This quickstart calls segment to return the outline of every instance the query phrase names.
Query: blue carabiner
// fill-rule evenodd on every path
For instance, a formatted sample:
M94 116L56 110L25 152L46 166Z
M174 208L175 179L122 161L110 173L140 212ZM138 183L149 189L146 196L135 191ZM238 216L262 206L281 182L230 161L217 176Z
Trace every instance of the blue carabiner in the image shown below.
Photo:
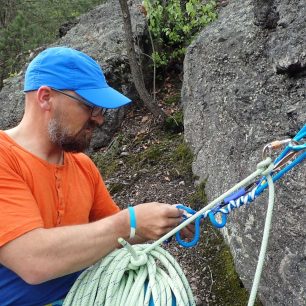
M180 235L180 231L178 231L175 235L177 242L184 247L188 248L191 247L195 246L198 242L200 237L200 222L202 217L200 216L195 219L195 233L194 238L190 241L186 241L182 239Z
M202 214L195 219L195 234L193 239L191 240L193 241L188 241L188 242L182 239L180 235L180 231L178 231L175 235L177 242L184 247L188 248L191 247L195 246L198 242L200 237L200 224L202 218L203 218ZM197 212L193 210L192 209L181 204L180 204L176 206L178 208L184 210L188 213L193 215ZM188 219L189 218L184 215L183 216L184 220Z

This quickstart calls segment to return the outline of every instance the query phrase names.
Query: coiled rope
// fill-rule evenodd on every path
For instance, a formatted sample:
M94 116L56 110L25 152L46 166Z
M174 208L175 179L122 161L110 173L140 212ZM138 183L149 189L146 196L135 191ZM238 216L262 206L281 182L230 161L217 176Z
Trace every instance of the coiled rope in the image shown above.
M149 246L145 244L132 246L122 239L119 241L126 247L113 252L97 263L83 272L73 286L64 301L64 305L85 306L83 305L127 306L131 305L140 306L146 305L165 306L172 306L176 305L180 306L195 305L193 295L187 280L183 272L178 264L170 254L160 247L156 247L148 253L147 250Z

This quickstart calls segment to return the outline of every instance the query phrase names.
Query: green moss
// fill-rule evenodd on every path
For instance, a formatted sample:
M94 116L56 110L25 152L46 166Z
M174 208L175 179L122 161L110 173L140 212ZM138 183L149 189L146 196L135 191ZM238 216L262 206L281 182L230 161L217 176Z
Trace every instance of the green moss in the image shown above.
M136 172L146 166L157 166L161 164L165 167L171 178L175 179L179 178L188 180L192 180L192 167L193 155L190 149L185 142L182 135L171 135L163 131L158 131L159 134L154 136L158 139L158 143L152 143L144 149L136 153L130 154L121 158L130 169L131 172ZM141 141L136 145L141 146Z
M116 172L119 168L120 160L121 146L129 141L124 135L120 133L113 140L109 145L107 149L103 152L96 152L91 155L91 157L94 162L99 169L101 174L102 175L104 179L106 179Z
M203 181L197 186L196 187L195 191L193 194L189 196L188 201L192 207L196 210L198 210L205 206L207 203L207 198L205 190L206 181L207 180Z
M92 159L98 168L99 168L100 172L104 179L106 179L116 172L118 170L119 164L119 160L114 158L110 158L109 154L98 153L94 153L91 157L92 157Z
M210 268L212 272L212 290L211 295L215 297L215 302L212 304L215 305L246 306L249 298L249 292L244 287L235 269L233 258L229 248L224 241L223 237L217 229L212 226L208 219L205 219L201 228L205 229L207 240L205 246L207 253L213 255L208 257L208 262L207 264ZM196 188L194 193L189 197L188 202L192 208L197 211L207 205L207 197L205 191L206 180L203 180ZM256 301L255 306L262 306L261 302ZM219 250L217 254L214 254L216 250Z
M163 160L163 152L164 154L166 149L164 143L160 144L156 144L151 146L141 153L139 158L141 163L148 163L152 165L158 163L162 158Z
M171 153L170 155L170 159L173 167L171 172L174 177L180 177L186 180L192 180L192 171L193 153L184 140L183 137L179 137L175 147Z
M214 256L210 258L209 264L213 272L213 280L212 293L216 298L216 304L220 305L243 306L247 304L249 297L249 293L244 287L236 271L231 253L229 247L225 243L219 231L214 228L207 220L206 223L207 229L209 233L209 242L210 248L214 249L219 248L219 253ZM258 301L256 301L255 306L262 306L262 304Z
M185 143L182 135L170 134L164 131L158 131L155 136L158 140L158 142L154 143L152 141L147 144L148 139L145 137L134 142L131 148L131 140L119 134L116 138L105 152L97 152L92 155L92 159L100 170L102 176L106 179L116 172L122 162L130 169L131 173L134 173L146 166L158 166L159 164L163 164L172 179L192 180L193 176L192 171L193 154L187 144ZM135 152L131 152L125 156L120 156L121 148L123 145L127 146L129 150L133 151L133 147L144 148Z

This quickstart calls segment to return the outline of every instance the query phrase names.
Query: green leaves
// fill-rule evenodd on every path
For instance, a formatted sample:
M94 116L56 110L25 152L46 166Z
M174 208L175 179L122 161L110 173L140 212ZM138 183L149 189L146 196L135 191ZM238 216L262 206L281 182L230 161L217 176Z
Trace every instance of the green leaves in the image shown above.
M157 67L166 66L169 62L182 59L185 53L185 49L189 45L196 34L205 26L217 18L217 15L215 11L216 5L215 1L210 1L205 4L203 4L201 0L189 0L185 1L181 0L168 0L165 5L163 0L145 0L144 3L146 9L149 28L150 31L156 44L156 51L152 56Z

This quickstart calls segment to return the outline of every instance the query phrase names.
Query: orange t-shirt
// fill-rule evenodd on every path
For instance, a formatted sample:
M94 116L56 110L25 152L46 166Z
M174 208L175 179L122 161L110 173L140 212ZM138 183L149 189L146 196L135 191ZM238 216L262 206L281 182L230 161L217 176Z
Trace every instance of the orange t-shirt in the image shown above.
M0 130L0 247L10 241L33 229L42 227L49 228L58 226L88 223L116 213L120 210L109 194L98 170L89 157L82 153L64 153L64 165L51 164L27 151L17 144L4 132Z

